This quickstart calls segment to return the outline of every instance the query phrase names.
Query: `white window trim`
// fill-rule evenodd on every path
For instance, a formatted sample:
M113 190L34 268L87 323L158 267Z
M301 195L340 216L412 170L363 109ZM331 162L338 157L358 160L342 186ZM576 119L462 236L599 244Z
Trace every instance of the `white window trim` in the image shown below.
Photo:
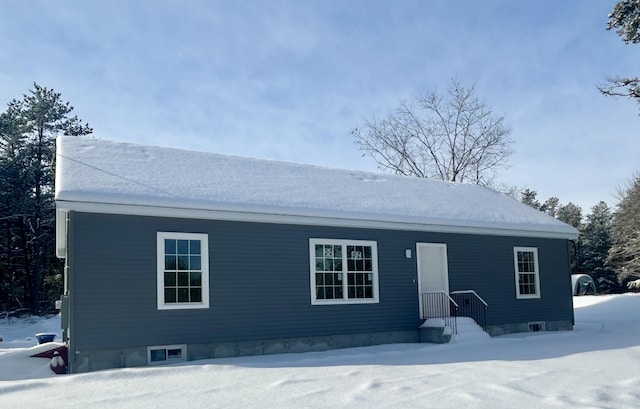
M202 309L209 308L209 255L208 234L192 233L158 232L157 235L157 310L164 310L189 309ZM201 240L201 257L202 279L202 302L180 303L164 303L164 278L165 254L164 239L174 239Z
M517 299L537 299L541 297L540 292L540 276L539 272L538 251L536 247L514 247L514 261L515 279L516 295ZM518 252L532 252L534 256L534 264L535 286L536 294L520 294L519 279L520 273L518 267ZM523 273L526 274L531 274L529 273Z
M171 345L149 346L147 349L147 353L148 365L162 365L174 363L179 362L187 362L186 344L178 344L176 345ZM155 350L164 350L167 357L165 360L151 362L151 352ZM172 350L175 349L181 349L181 354L180 358L168 358L168 350Z
M377 241L338 239L332 239L310 238L309 243L310 281L310 296L312 305L333 305L356 304L370 304L379 303L379 289L378 262ZM342 273L344 278L343 283L344 289L343 293L346 298L340 299L332 299L328 300L320 299L316 299L315 258L315 244L341 245L345 247L349 245L368 246L372 247L372 262L373 284L373 298L359 298L351 299L346 297L348 293L347 288L347 263L343 262L343 268ZM343 254L346 254L346 249L343 249Z

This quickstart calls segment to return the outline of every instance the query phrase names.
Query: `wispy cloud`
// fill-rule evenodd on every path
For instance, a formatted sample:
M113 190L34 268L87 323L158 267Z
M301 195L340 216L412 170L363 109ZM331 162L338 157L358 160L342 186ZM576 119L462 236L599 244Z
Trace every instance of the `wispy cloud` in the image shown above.
M637 72L637 47L625 46L614 34L604 30L611 2L556 1L516 2L504 0L478 1L304 1L110 1L7 2L0 17L0 87L5 102L23 95L34 81L59 91L76 106L77 114L93 126L97 137L351 168L374 169L373 161L362 159L348 133L368 116L385 116L401 101L432 89L444 90L452 76L467 84L477 83L478 94L511 124L516 142L511 169L500 176L503 182L538 190L542 199L553 195L588 207L602 199L611 201L611 193L637 169L637 106L630 101L602 98L594 87L608 75Z

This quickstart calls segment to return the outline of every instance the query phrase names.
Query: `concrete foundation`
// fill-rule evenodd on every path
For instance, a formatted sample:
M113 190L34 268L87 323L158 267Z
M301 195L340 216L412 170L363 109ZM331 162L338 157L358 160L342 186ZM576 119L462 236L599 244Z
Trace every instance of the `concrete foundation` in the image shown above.
M450 331L444 327L422 327L419 329L420 341L422 343L432 343L439 344L448 343L451 339L451 335Z
M486 331L491 337L513 333L531 332L530 329L529 322L522 322L524 323L519 323L495 325L487 325ZM536 321L535 323L542 323L544 326L544 331L548 331L573 330L573 323L569 320L563 320L561 321L546 321L540 322Z
M446 333L442 327L427 327L410 331L339 335L315 337L293 338L238 342L199 344L187 344L187 361L217 358L311 352L395 343L411 343L424 342L441 344L449 342L452 335ZM114 368L147 366L147 346L108 350L80 351L70 352L70 371L74 373L87 372ZM486 331L489 335L494 336L520 332L530 332L529 322L512 324L488 325ZM564 321L543 321L544 331L573 330L573 325L570 320Z
M339 335L318 337L292 338L255 341L202 344L187 344L187 361L217 358L311 352L395 343L416 343L420 341L419 330L413 331L358 334ZM147 366L147 345L142 347L108 350L84 351L75 351L70 366L71 372L76 373L115 368Z

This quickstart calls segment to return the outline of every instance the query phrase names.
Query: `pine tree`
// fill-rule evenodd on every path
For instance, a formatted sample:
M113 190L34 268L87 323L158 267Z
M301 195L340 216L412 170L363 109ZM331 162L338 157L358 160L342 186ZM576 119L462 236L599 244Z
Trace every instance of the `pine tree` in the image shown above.
M2 114L0 133L0 169L3 173L2 212L3 228L0 233L3 253L0 259L2 287L10 287L6 296L0 299L6 308L25 307L37 313L45 311L49 306L40 303L44 283L56 283L51 277L59 277L60 267L54 257L54 227L55 211L54 196L55 137L61 134L74 135L87 135L93 130L76 117L69 117L74 108L67 102L63 102L60 94L34 83L33 89L20 100L11 101L6 112Z
M582 210L579 206L570 202L566 205L559 205L556 214L556 218L574 227L579 229L582 221Z
M559 199L555 196L548 199L541 205L537 197L537 192L533 190L527 189L521 192L521 202L549 215L558 219L579 229L582 221L582 209L578 206L572 203L565 205L561 205ZM580 271L580 263L579 259L580 253L580 239L576 240L571 240L569 244L570 252L570 264L572 273Z
M27 183L26 170L28 166L26 151L26 139L23 133L24 129L24 122L20 117L15 103L10 103L6 112L0 114L0 291L0 306L9 307L24 307L23 302L27 297L25 293L28 288L27 277L30 273L28 255L26 251L27 242L25 225L24 220L27 216L24 206L29 200L30 190Z
M533 190L527 189L523 191L522 190L520 201L525 204L530 206L538 210L540 210L541 205L540 204L536 197L537 197L537 192Z
M616 32L625 43L640 43L640 0L622 0L617 2L608 17L607 30L615 29ZM622 96L636 99L640 104L640 77L634 76L626 76L624 77L617 76L607 78L607 82L597 88L605 95L612 96Z
M609 252L608 261L610 266L616 271L619 282L625 286L627 282L640 278L640 174L633 179L626 189L620 190L620 199L613 217L611 233L612 237L612 246Z
M540 206L540 210L544 212L553 217L556 217L558 208L559 206L559 199L555 196L548 199Z
M580 234L580 250L579 259L581 271L590 275L597 283L599 292L608 293L618 292L620 288L618 284L615 272L606 265L608 254L612 244L611 232L612 218L612 214L611 210L605 202L602 201L592 207L591 213L586 218L586 222L582 227Z

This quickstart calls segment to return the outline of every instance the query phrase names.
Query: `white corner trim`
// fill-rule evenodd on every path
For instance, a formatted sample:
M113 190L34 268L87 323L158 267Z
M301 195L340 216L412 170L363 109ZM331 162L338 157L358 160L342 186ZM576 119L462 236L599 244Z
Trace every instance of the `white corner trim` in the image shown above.
M61 259L66 258L67 240L67 218L68 212L60 209L56 209L55 220L55 236L56 256Z

